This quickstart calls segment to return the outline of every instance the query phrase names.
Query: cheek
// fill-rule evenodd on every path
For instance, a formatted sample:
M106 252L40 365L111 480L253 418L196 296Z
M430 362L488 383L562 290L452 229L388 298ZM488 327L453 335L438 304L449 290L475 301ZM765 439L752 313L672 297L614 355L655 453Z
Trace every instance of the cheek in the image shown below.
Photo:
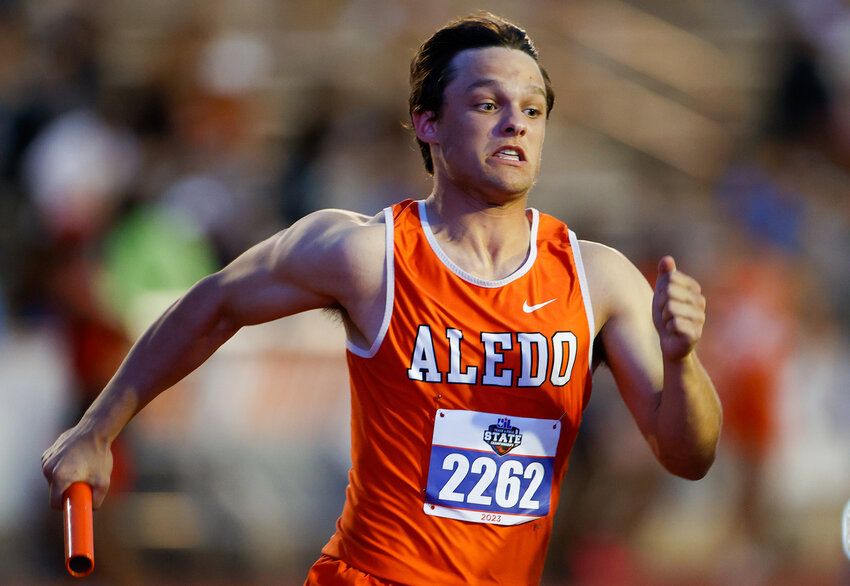
M451 119L450 123L443 126L440 138L441 149L448 158L467 161L481 159L481 153L485 151L493 129L483 121L467 117L459 116Z
M462 157L467 157L478 151L481 142L477 137L473 128L467 125L457 125L447 137L447 142L443 145L446 150Z

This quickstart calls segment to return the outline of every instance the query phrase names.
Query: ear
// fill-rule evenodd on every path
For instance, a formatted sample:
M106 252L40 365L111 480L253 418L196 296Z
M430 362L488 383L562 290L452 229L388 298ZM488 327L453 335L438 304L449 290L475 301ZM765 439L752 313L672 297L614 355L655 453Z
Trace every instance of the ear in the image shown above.
M437 143L436 137L437 117L434 111L419 111L413 113L412 117L413 123L417 138L423 142L429 144Z

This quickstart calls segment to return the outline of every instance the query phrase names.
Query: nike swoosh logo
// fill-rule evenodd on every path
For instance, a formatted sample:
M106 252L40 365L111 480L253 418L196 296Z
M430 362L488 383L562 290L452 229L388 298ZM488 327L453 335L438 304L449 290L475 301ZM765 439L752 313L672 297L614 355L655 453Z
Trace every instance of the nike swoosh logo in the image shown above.
M548 301L538 304L529 306L526 300L524 303L523 306L523 311L526 313L531 313L557 300L557 297Z

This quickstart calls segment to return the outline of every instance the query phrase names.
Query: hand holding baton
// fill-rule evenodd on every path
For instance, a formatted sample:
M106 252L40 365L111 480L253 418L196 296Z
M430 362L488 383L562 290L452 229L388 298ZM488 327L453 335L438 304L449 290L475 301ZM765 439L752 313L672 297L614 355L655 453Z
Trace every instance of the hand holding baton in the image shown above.
M66 568L73 577L84 577L89 575L94 567L93 521L92 512L92 492L90 486L82 482L77 482L70 485L63 495L63 507L65 558Z

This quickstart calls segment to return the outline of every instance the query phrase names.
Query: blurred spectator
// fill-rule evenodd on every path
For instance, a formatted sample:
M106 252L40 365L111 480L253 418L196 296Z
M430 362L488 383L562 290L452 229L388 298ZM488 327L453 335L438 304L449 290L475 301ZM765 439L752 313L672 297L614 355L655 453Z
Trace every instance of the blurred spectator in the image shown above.
M118 319L131 339L137 338L148 325L195 282L216 270L219 266L213 249L201 230L199 223L203 218L200 214L197 222L191 217L166 205L150 206L130 206L116 223L106 238L103 253L103 272L98 293L106 311ZM206 195L215 195L210 189Z
M36 137L25 155L25 184L41 217L47 226L51 237L58 241L88 239L101 233L113 214L121 196L134 176L138 165L138 151L134 137L125 131L117 131L109 127L98 115L91 111L80 110L67 113L48 125L42 133Z

